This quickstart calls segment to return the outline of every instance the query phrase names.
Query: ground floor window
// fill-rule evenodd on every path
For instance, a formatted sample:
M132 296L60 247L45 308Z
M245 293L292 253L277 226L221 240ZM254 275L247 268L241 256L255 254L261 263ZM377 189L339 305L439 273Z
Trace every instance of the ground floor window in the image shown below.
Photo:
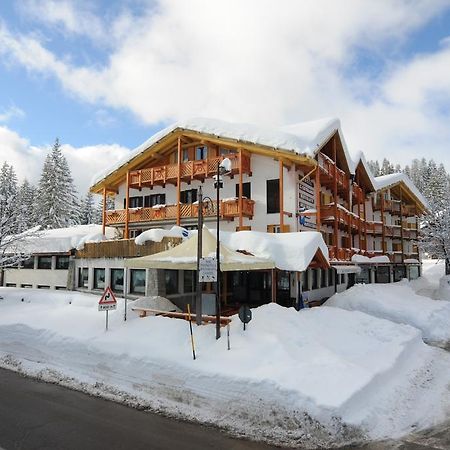
M21 284L21 288L32 288L32 285L30 284Z
M323 288L327 287L327 269L321 269L321 279L320 286Z
M419 267L417 266L410 266L409 270L409 274L410 280L413 280L418 278L419 276Z
M105 287L105 269L101 268L95 268L94 271L94 289L104 289Z
M312 289L318 289L319 286L318 281L318 270L316 269L312 269Z
M40 289L50 289L50 286L48 285L38 285L37 288Z
M187 293L195 292L196 288L196 276L195 278L196 271L183 271L183 278L184 292Z
M376 283L389 283L390 281L390 267L388 266L378 266L376 270Z
M78 287L85 288L87 289L88 287L88 268L79 268L78 275Z
M309 281L308 270L304 270L306 271L302 272L301 277L302 291L308 291L309 289Z
M52 256L39 256L38 259L38 269L51 269Z
M165 270L165 279L166 293L167 295L176 294L179 292L178 279L178 271L176 270Z
M394 266L394 281L396 282L400 281L404 278L406 278L406 267L404 266L396 265L398 266Z
M131 270L130 271L130 292L134 294L145 294L145 270L143 269L133 269Z
M56 286L55 289L58 290L65 290L67 289L66 286Z
M63 270L67 270L69 266L69 256L66 255L56 256L56 269Z
M34 269L34 257L30 257L22 262L22 267L26 269Z
M367 267L361 267L361 271L356 277L356 283L369 284L370 282L370 269Z
M124 270L122 269L111 269L111 289L115 292L122 292L123 294L124 286Z
M16 287L16 284L14 283L6 283L6 287Z

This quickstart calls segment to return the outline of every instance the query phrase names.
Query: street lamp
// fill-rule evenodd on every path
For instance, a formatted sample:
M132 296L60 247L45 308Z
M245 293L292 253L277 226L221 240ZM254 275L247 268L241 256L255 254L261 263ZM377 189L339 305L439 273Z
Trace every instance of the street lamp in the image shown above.
M216 199L216 205L217 213L216 218L217 222L216 237L216 261L217 269L216 292L216 339L220 339L220 318L221 314L220 295L221 291L220 272L220 189L223 185L222 176L231 172L231 161L226 157L222 162L218 161L217 166L217 173L215 177Z

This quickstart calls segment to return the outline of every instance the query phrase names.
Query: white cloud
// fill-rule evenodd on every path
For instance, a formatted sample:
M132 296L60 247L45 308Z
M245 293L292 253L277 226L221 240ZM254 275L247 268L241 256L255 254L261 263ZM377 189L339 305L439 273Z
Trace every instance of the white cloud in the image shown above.
M12 105L2 110L0 110L0 123L2 123L7 122L13 118L21 118L25 117L25 112L21 109L15 106L16 105Z
M425 154L450 163L447 153L449 114L441 100L448 100L450 89L445 70L449 65L449 48L445 44L435 53L396 62L396 51L413 31L424 25L450 5L448 0L430 2L425 0L344 1L325 0L312 2L257 0L192 1L162 0L150 4L138 18L126 9L118 16L97 26L98 30L107 29L109 39L114 42L104 66L78 67L50 52L36 37L16 35L0 23L0 53L34 72L55 76L69 93L100 108L126 108L144 123L153 124L190 116L209 116L232 120L275 125L333 115L341 117L348 142L353 149L365 149L369 158L388 156L400 163ZM69 32L88 34L82 19L92 20L92 11L85 7L74 8L75 3L66 0L46 20L53 23L62 23ZM386 59L386 69L375 76L352 75L356 51L373 52ZM30 0L32 4L53 5L53 0Z
M123 158L130 150L116 144L108 145L101 144L76 148L70 145L63 145L62 150L67 160L78 191L82 196L88 189L92 179L95 174L104 170L105 165L112 164ZM20 181L26 178L33 183L37 183L39 179L45 158L52 146L41 147L31 145L29 141L14 131L4 126L0 126L0 165L5 161L13 165Z

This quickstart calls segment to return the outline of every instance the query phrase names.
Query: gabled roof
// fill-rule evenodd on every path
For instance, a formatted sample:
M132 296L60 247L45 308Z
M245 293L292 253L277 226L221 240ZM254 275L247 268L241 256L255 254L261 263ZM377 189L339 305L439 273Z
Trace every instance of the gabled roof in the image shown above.
M377 186L376 181L368 164L364 154L361 150L352 154L352 158L354 166L354 170L353 173L356 173L356 170L359 164L361 164L367 176L369 183L374 191L378 190L377 189Z
M267 147L276 151L282 151L306 157L313 158L323 145L338 131L350 169L353 167L343 136L338 119L325 119L301 123L279 128L272 128L249 124L235 123L206 118L195 118L177 122L158 132L132 151L127 156L98 174L92 180L91 185L94 186L110 175L138 157L169 135L177 131L192 131L217 138L230 139L238 143Z
M415 198L420 203L423 210L427 210L429 206L426 199L417 188L408 176L404 173L392 173L394 174L385 175L377 177L375 179L377 186L377 190L383 190L381 189L391 188L397 185L401 185L409 191Z

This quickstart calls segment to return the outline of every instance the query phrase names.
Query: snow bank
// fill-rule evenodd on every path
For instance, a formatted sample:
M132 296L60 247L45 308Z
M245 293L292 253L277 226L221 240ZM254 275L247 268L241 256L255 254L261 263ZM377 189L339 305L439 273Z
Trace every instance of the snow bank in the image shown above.
M387 319L397 323L408 324L422 331L424 341L445 345L450 343L450 303L443 301L435 300L425 297L416 294L408 281L392 284L375 284L357 285L342 293L336 294L326 302L326 306L332 306L354 311L361 311L376 317Z
M438 297L443 300L450 300L450 275L444 275L440 280L439 284Z
M239 434L294 446L326 447L346 444L366 437L379 438L406 433L413 427L423 427L442 419L448 406L448 372L450 365L447 354L423 344L420 333L412 327L399 325L361 313L326 307L297 311L270 304L253 310L253 319L246 332L235 316L231 324L231 351L227 351L226 339L215 340L214 325L194 327L198 360L192 361L188 325L185 321L159 317L137 318L130 312L127 322L123 322L123 303L119 298L119 309L110 313L110 331L104 332L105 314L97 311L98 297L86 294L2 288L0 304L0 365L111 399L193 420L218 425Z
M190 232L184 228L177 226L173 226L170 230L159 228L150 229L142 233L135 238L136 245L144 245L148 241L160 242L166 237L186 238L189 237Z

